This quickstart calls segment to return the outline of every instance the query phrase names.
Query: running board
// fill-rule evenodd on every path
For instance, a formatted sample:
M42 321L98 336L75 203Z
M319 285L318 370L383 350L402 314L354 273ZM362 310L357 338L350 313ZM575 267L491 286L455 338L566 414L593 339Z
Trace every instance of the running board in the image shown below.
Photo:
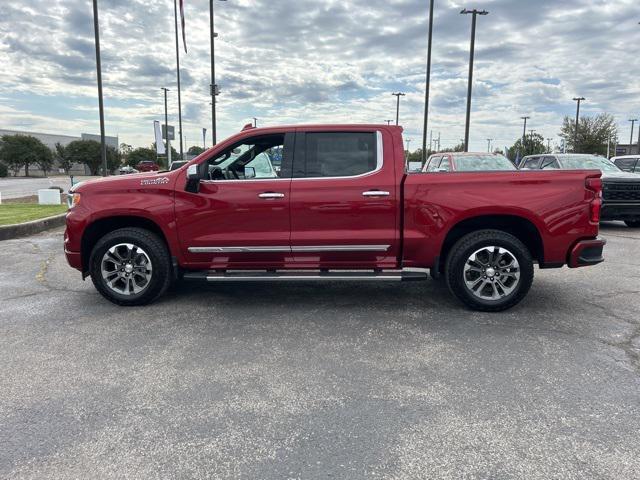
M281 270L279 271L239 271L213 272L207 271L185 272L183 278L189 280L205 280L211 282L271 281L417 281L426 280L428 276L427 272L419 271L304 271L291 271Z

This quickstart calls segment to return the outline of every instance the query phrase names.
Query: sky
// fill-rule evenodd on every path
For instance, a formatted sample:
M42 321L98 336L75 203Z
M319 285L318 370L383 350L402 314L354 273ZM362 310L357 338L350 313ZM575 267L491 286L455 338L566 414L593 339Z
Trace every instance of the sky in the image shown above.
M390 94L401 90L400 121L412 152L422 144L428 16L428 0L215 0L216 59L218 141L233 134L257 117L259 126L307 123L382 123L395 118L396 98ZM522 133L522 115L531 116L527 126L556 144L564 115L575 116L575 96L587 97L580 110L586 115L610 112L618 123L620 141L628 142L631 118L640 118L640 2L634 0L510 0L455 1L435 0L429 128L445 148L460 143L464 133L471 16L459 14L462 8L487 9L490 15L478 17L470 133L470 150L486 151L489 137L494 147L510 146ZM92 1L86 0L4 0L0 1L0 56L4 68L0 80L0 128L73 135L99 132ZM106 132L133 146L147 146L153 142L153 120L164 120L163 86L169 88L169 124L178 125L173 0L99 0ZM211 130L209 23L209 0L185 0L187 53L181 52L183 130L187 145L202 145L202 127Z

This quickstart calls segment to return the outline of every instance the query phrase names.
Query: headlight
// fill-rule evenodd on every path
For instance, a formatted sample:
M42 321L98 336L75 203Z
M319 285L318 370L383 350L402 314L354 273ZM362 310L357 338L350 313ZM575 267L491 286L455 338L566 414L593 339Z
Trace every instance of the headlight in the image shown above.
M67 197L68 207L71 208L74 206L78 205L80 202L81 197L80 193L69 193Z

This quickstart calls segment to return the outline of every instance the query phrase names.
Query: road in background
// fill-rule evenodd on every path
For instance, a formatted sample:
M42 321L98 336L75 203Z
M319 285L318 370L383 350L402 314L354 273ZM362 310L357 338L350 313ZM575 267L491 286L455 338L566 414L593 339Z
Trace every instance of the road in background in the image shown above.
M54 186L63 188L67 192L71 185L69 176L53 176L48 178L40 177L10 177L0 178L0 193L3 199L8 199L37 195L37 189L46 189ZM89 179L102 177L80 176L74 176L75 183Z
M61 231L0 244L0 365L0 478L347 478L351 479L464 478L640 478L640 286L640 231L609 223L601 231L608 240L605 263L592 268L538 271L530 294L516 308L496 315L468 311L452 298L444 285L434 282L391 284L373 283L181 285L157 303L146 307L126 308L111 305L64 263Z

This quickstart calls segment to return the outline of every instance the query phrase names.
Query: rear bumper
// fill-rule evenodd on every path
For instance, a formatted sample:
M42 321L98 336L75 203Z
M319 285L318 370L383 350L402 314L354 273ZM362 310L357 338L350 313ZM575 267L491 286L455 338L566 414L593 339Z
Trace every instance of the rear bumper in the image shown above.
M603 249L607 241L601 238L597 238L595 239L578 241L573 247L569 253L568 264L569 268L574 268L595 265L604 261L603 253Z
M605 200L602 207L601 214L601 220L640 220L640 203L609 203Z

